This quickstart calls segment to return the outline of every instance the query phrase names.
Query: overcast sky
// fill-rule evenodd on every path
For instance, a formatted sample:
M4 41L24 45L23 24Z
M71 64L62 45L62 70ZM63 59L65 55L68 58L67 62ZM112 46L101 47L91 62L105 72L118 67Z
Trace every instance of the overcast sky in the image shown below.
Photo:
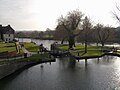
M118 0L0 0L0 24L5 25L9 24L16 30L38 30L45 31L47 27L48 28L53 29L56 27L57 23L57 19L62 15L66 15L67 13L67 12L78 9L84 13L91 18L94 24L97 23L101 23L106 25L108 24L115 27L119 25L120 24L117 24L111 12L115 9L115 3L119 3L120 5L120 1Z

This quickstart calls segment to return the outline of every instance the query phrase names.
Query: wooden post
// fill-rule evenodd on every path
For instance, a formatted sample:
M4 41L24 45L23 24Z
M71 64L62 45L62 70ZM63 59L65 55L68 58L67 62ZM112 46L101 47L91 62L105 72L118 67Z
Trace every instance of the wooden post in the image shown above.
M51 58L51 55L49 53L49 58Z
M97 60L97 63L99 63L99 57Z
M85 66L87 66L87 59L85 59Z

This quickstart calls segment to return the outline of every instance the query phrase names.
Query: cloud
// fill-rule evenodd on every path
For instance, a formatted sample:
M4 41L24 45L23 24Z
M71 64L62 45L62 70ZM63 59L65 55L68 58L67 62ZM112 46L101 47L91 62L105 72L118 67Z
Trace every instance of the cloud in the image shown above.
M111 12L113 5L114 7L114 0L0 0L0 23L3 24L11 24L16 29L37 29L44 30L47 28L51 28L51 29L55 28L56 22L59 16L64 15L68 14L66 13L72 10L78 9L84 13L89 16L93 19L94 22L99 21L104 24L113 24L114 26L114 21L111 15L110 14L110 10Z

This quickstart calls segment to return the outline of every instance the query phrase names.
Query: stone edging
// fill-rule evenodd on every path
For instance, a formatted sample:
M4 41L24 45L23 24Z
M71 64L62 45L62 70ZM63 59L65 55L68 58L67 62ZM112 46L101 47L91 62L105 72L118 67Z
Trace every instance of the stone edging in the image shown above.
M97 56L85 56L79 57L81 56L75 56L70 54L70 56L74 57L76 59L88 59L95 58L99 58L105 56L105 55L114 56L120 57L120 55L119 54L111 53L104 53L104 54Z
M33 61L35 60L28 61L24 61L12 63L8 63L0 65L0 79L2 79L6 77L19 70L24 68L25 67L29 67L37 64L49 62L54 62L57 60L53 59L47 59L45 60L37 60Z

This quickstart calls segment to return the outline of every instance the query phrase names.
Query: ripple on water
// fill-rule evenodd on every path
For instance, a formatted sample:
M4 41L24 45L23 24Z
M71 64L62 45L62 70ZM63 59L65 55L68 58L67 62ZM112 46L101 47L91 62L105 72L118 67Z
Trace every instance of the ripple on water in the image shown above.
M24 70L19 73L16 73L5 79L0 81L0 90L120 90L120 58L114 57L105 57L97 59L92 59L88 60L87 65L85 65L85 61L84 60L76 61L74 59L67 57L65 58L58 58L56 62L50 64L50 63L43 64L43 65L42 69L40 66L42 65L37 65Z

